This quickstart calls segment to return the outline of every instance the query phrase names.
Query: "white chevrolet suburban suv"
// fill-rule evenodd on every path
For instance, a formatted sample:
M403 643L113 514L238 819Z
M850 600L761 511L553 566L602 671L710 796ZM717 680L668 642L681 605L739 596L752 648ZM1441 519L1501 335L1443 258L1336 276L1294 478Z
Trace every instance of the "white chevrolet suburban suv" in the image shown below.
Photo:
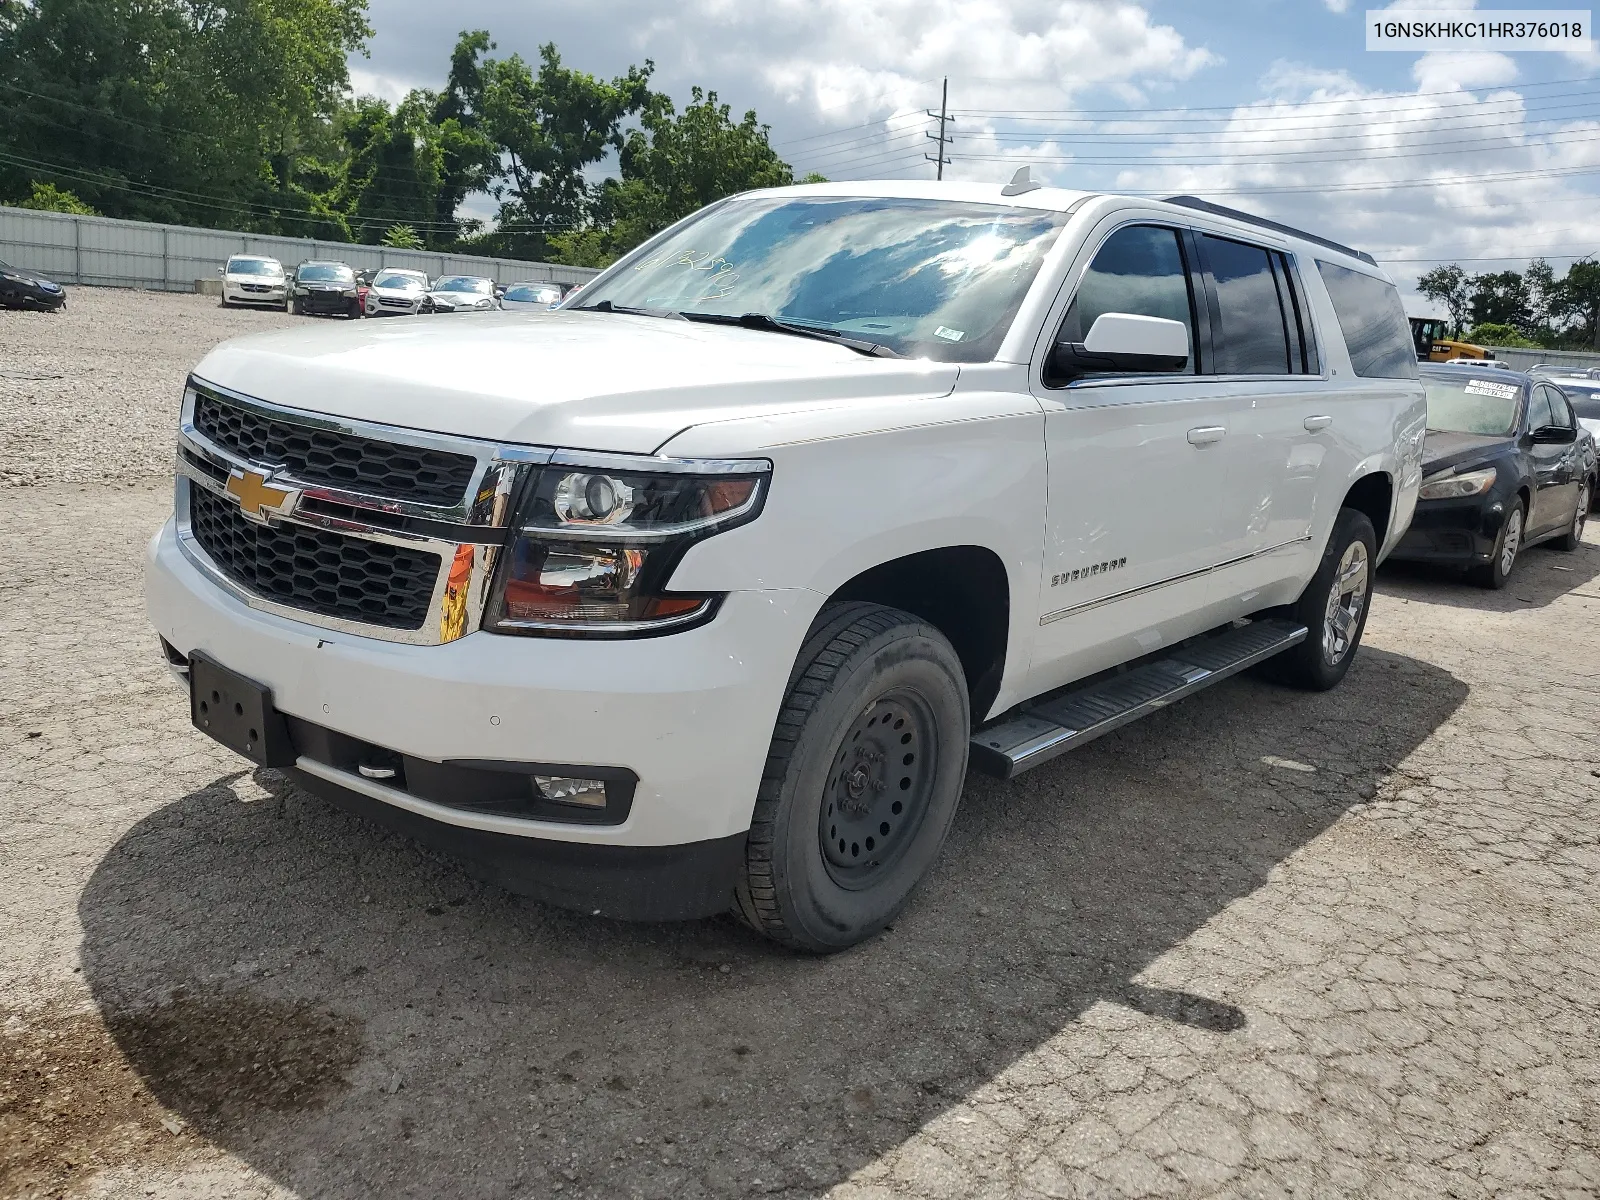
M687 918L729 909L782 944L819 953L854 944L889 923L938 856L971 765L1008 777L1249 666L1306 689L1333 687L1357 653L1375 567L1406 530L1416 500L1426 409L1397 289L1368 257L1337 243L1185 196L1162 201L1040 188L1021 174L1008 185L852 182L740 194L702 210L620 260L558 311L280 331L225 342L196 366L182 404L174 515L149 546L147 608L199 728L261 765L291 769L307 789L459 857L509 888L610 917Z

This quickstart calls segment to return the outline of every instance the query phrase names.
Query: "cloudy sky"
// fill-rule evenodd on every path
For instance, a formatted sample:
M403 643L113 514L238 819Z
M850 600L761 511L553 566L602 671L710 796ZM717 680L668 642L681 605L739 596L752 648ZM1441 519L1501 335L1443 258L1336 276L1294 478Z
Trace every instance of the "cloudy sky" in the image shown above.
M569 65L609 77L652 58L657 88L681 101L697 83L772 126L772 143L795 168L841 179L932 176L929 108L937 110L945 76L955 123L947 177L1000 181L1025 162L1042 179L1065 186L1162 194L1186 191L1299 224L1374 252L1408 293L1418 273L1446 259L1479 271L1521 267L1540 254L1558 266L1600 250L1600 53L1371 54L1365 50L1363 0L683 0L595 0L583 5L542 0L373 0L371 57L351 61L356 89L394 99L413 86L439 86L458 30L489 29L501 54L536 58L539 44L554 40Z

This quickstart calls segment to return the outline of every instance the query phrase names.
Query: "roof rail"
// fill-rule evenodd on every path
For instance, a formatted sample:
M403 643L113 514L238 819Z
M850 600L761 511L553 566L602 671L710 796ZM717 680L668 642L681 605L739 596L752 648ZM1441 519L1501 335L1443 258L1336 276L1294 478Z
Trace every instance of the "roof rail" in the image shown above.
M1351 256L1375 266L1377 262L1370 254L1297 228L1249 213L1217 204L1191 195L1178 195L1165 198L1165 202L1229 218L1294 236Z

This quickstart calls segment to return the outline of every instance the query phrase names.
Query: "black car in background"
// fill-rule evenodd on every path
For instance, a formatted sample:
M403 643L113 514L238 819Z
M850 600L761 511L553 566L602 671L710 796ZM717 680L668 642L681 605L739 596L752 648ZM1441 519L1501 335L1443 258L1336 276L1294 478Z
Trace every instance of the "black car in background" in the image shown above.
M1573 550L1579 544L1595 485L1595 453L1593 437L1580 427L1564 394L1554 384L1516 372L1479 365L1423 365L1419 370L1427 393L1428 417L1421 492L1410 529L1391 557L1465 567L1486 587L1504 587L1523 548L1552 539L1560 549Z
M353 318L362 317L362 311L355 271L347 263L334 261L305 261L295 268L291 293L291 309L296 315L315 314L342 315Z
M20 269L0 260L0 307L44 311L56 311L64 307L67 295L62 287L35 272Z

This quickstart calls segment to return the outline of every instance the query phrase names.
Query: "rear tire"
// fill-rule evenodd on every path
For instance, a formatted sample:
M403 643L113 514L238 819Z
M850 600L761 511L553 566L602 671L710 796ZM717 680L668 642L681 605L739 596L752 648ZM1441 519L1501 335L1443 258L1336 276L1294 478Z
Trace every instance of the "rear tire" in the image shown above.
M1264 673L1282 684L1304 690L1325 691L1339 684L1357 653L1369 610L1377 548L1375 532L1369 518L1358 510L1342 507L1337 516L1319 568L1298 599L1284 614L1309 630L1305 641L1267 661Z
M1521 498L1514 501L1496 538L1491 559L1487 565L1475 569L1472 574L1475 581L1481 586L1491 590L1500 590L1506 586L1514 570L1523 541L1525 516Z
M1565 535L1553 542L1554 546L1563 551L1575 551L1582 543L1584 529L1591 505L1592 481L1584 480L1580 486L1573 518Z
M849 603L824 607L801 646L780 711L758 794L746 848L745 875L737 889L734 912L755 930L792 949L816 953L838 952L879 932L899 913L936 858L951 825L963 789L970 733L969 699L961 663L944 634L909 613L875 604Z

